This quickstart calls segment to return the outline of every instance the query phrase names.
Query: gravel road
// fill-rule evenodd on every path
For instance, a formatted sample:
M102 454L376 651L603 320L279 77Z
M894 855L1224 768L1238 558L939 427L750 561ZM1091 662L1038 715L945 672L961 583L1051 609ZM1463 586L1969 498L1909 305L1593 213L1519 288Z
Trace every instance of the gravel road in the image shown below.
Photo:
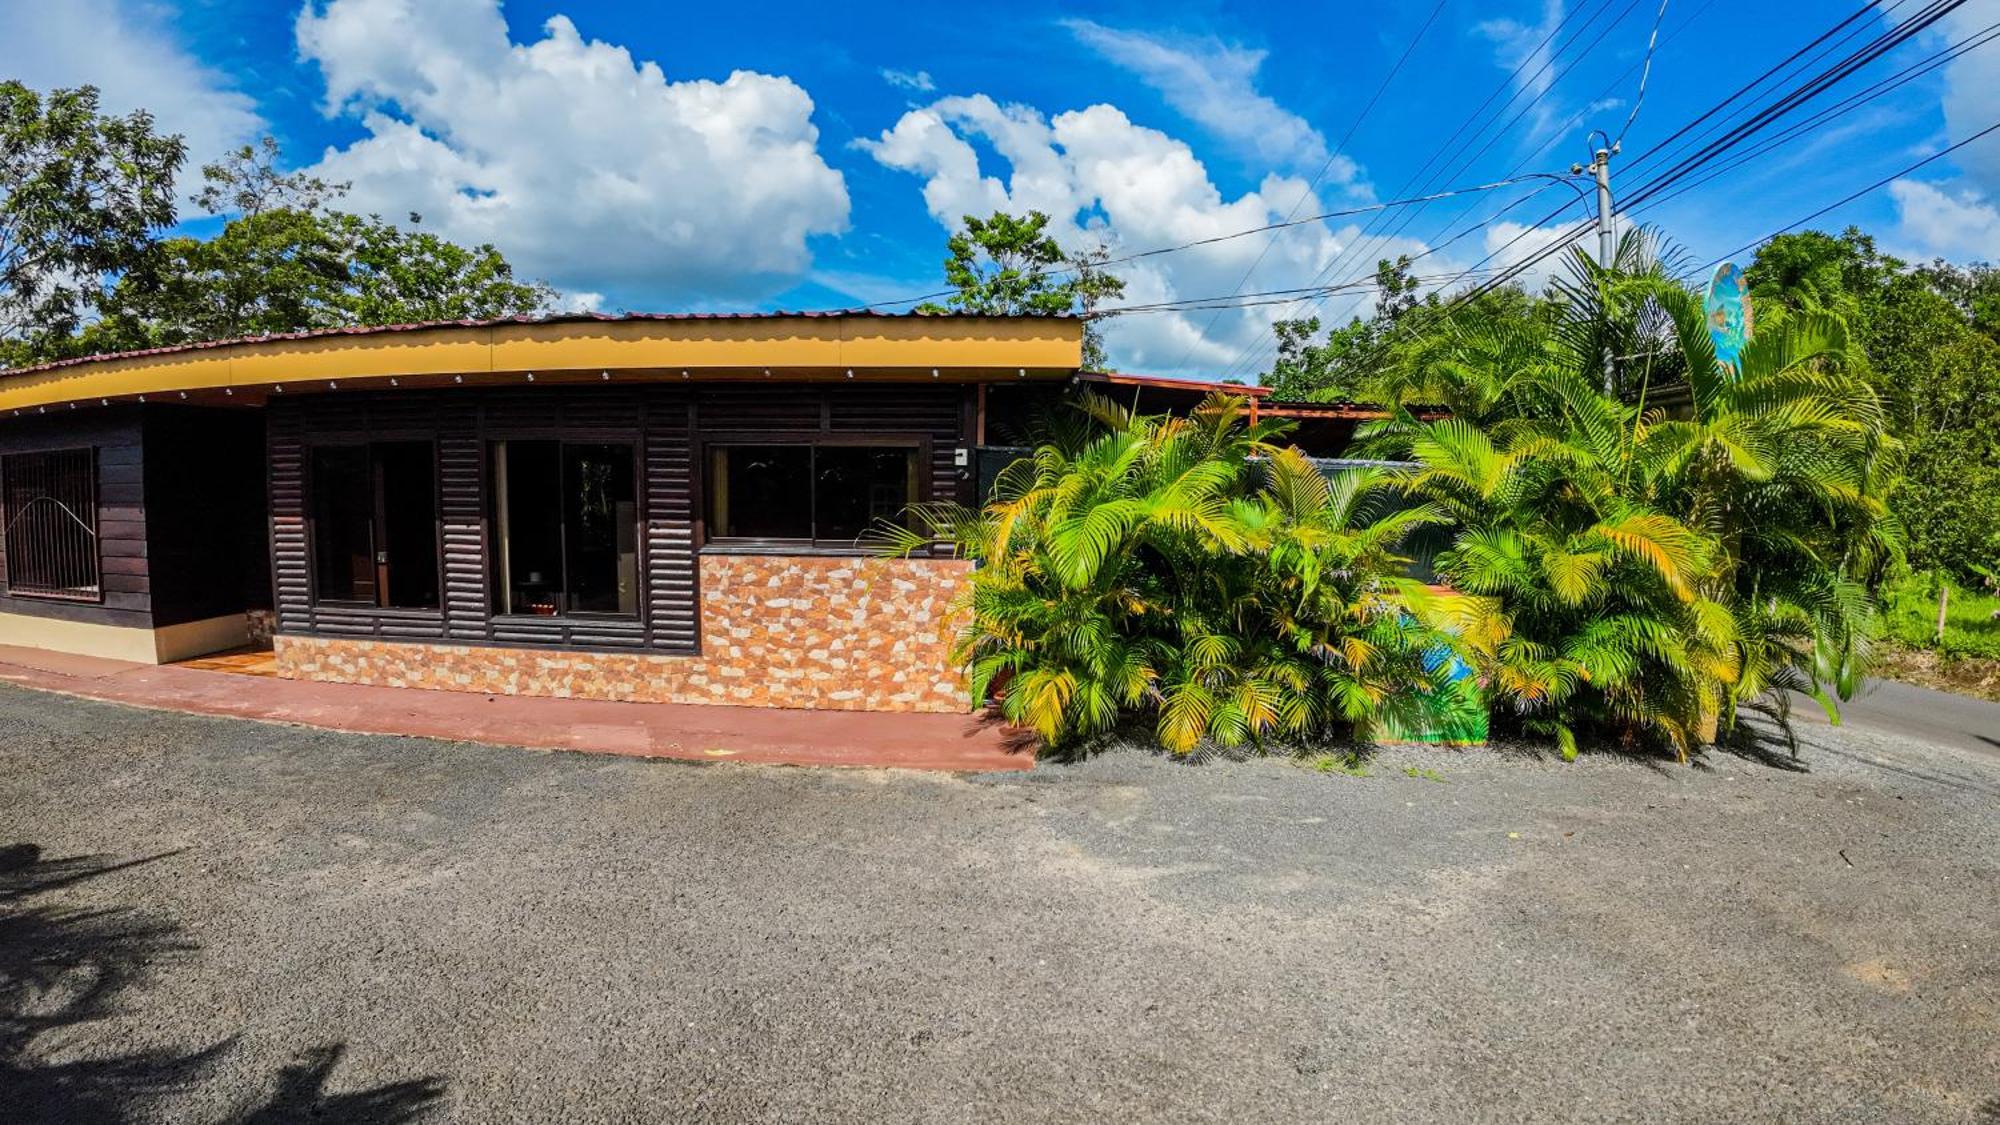
M1568 765L1490 751L1390 753L1357 778L1268 761L1188 766L1127 752L1023 775L968 777L681 764L330 733L137 711L0 687L0 1104L8 1121L1052 1121L2000 1121L2000 758L1866 731L1808 730L1801 765L1717 755L1690 768L1604 756Z

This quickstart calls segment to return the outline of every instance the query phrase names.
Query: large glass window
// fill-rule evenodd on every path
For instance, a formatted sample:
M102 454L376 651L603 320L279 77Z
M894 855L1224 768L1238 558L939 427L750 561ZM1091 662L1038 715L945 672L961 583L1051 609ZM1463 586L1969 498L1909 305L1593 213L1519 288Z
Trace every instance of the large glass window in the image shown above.
M706 481L708 538L714 542L802 544L824 547L851 547L876 521L900 521L909 505L919 499L916 447L833 444L745 444L709 445Z
M435 608L440 604L435 459L432 443L425 441L400 441L316 447L312 450L310 476L316 596L320 601L351 602L398 608Z
M0 490L4 490L5 548L7 587L9 594L93 602L101 597L96 495L96 460L93 448L74 449L0 456Z
M566 615L580 614L638 615L638 521L634 446L621 443L585 443L548 440L504 440L492 443L495 544L495 611L504 614Z

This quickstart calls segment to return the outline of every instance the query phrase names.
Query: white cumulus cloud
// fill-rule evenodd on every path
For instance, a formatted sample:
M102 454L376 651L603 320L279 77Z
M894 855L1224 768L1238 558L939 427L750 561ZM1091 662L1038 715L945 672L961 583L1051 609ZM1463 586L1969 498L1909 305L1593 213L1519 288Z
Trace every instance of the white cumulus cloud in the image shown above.
M348 206L397 218L418 211L427 227L460 242L493 242L526 274L592 293L611 286L669 301L748 300L767 295L804 275L811 266L810 236L844 231L850 210L845 181L820 155L811 97L788 78L738 70L723 80L669 78L657 62L635 60L624 47L585 38L566 16L552 16L534 42L513 43L495 0L312 0L297 16L296 37L301 56L317 64L326 79L325 110L358 119L368 136L325 153L313 173L354 183Z
M1893 237L1896 251L1914 257L1943 257L1954 261L2000 260L2000 134L1991 134L1946 157L1962 175L1954 182L1895 181L1889 188L1900 221ZM1946 143L1961 142L2000 121L2000 60L1989 50L1969 50L1944 67L1941 97ZM2000 0L1976 0L1944 18L1932 38L1935 46L1961 41L1989 26L2000 13Z
M1899 237L1915 254L1924 258L1939 257L1962 262L1975 260L2000 261L2000 211L1984 197L1970 190L1954 193L1920 181L1900 180L1889 185L1900 218Z
M1105 245L1113 256L1231 234L1283 220L1303 194L1305 215L1324 209L1299 177L1271 174L1254 190L1226 198L1185 142L1135 123L1115 106L1101 104L1048 117L1032 107L1000 104L985 95L944 98L906 113L878 138L857 142L881 164L920 176L926 208L942 227L956 229L964 215L1039 210L1052 216L1051 232L1070 251ZM1119 265L1115 270L1128 284L1122 306L1233 294L1269 243L1246 292L1305 287L1346 248L1357 232L1313 223L1290 228L1277 237L1251 236ZM1207 312L1130 315L1107 319L1104 333L1113 364L1131 370L1204 376L1253 375L1267 365L1243 362L1268 347L1271 321L1299 311L1288 304ZM1416 252L1422 245L1406 240L1385 242L1346 272L1370 273L1374 257ZM1005 168L984 168L977 143L991 149Z
M181 134L187 141L188 161L179 180L186 196L199 186L199 167L256 138L266 126L253 101L226 75L202 63L182 41L158 7L129 0L0 0L0 77L16 79L43 93L56 87L98 86L104 111L122 114L143 108L154 114L158 131Z
M1086 19L1071 19L1063 23L1079 41L1113 64L1128 71L1159 92L1173 108L1234 148L1275 168L1319 170L1329 153L1323 135L1309 123L1258 90L1255 80L1268 52L1211 41L1190 41L1109 27ZM1343 184L1354 181L1359 168L1343 154L1329 167L1322 183Z

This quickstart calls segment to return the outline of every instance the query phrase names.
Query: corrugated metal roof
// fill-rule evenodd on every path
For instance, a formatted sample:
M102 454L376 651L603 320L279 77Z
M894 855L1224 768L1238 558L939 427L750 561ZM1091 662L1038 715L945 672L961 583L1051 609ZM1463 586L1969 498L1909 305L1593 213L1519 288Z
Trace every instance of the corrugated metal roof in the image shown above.
M1231 383L1195 378L1147 375L1109 371L1086 371L1078 373L1078 379L1118 386L1147 387L1203 393L1218 391L1255 398L1261 398L1270 394L1272 389L1262 386Z
M650 321L750 320L813 318L879 318L888 319L929 318L951 320L1075 319L1071 317L1037 318L958 313L885 312L869 308L840 310L747 312L611 313L586 312L518 315L488 319L460 319L371 326L346 326L204 341L76 357L19 368L0 368L0 376L24 374L107 361L156 356L267 342L433 330L447 328L486 328L516 325L537 325L598 322L607 323Z

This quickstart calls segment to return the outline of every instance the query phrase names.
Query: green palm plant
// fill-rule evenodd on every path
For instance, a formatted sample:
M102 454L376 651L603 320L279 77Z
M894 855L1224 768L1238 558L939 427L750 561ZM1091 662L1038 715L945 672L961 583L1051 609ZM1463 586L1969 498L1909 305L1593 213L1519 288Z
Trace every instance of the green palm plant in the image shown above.
M1868 584L1897 549L1898 531L1883 502L1897 470L1897 451L1868 385L1845 367L1851 353L1840 321L1827 315L1796 317L1756 338L1733 369L1718 366L1697 299L1670 280L1638 238L1627 238L1618 266L1607 270L1576 252L1546 322L1463 323L1430 377L1457 385L1473 416L1419 423L1408 417L1385 434L1422 465L1409 488L1450 515L1457 528L1438 570L1454 586L1481 599L1482 616L1466 636L1486 655L1495 702L1574 752L1576 732L1589 726L1660 737L1682 757L1735 721L1743 703L1785 687L1808 691L1833 710L1832 695L1847 696L1864 668L1874 609Z
M884 529L878 545L900 553L942 542L978 562L959 606L966 621L957 643L975 702L998 696L1001 714L1061 748L1108 731L1124 716L1147 716L1163 746L1182 753L1205 741L1225 746L1259 742L1275 735L1310 737L1343 725L1366 730L1383 715L1400 714L1428 680L1421 657L1449 603L1401 574L1394 546L1410 528L1442 517L1429 506L1408 506L1380 472L1364 471L1329 480L1296 451L1274 445L1278 424L1247 424L1242 399L1218 394L1189 417L1137 417L1099 398L1082 400L1100 427L1087 441L1044 445L1003 472L983 510L934 504L917 509L916 530Z

